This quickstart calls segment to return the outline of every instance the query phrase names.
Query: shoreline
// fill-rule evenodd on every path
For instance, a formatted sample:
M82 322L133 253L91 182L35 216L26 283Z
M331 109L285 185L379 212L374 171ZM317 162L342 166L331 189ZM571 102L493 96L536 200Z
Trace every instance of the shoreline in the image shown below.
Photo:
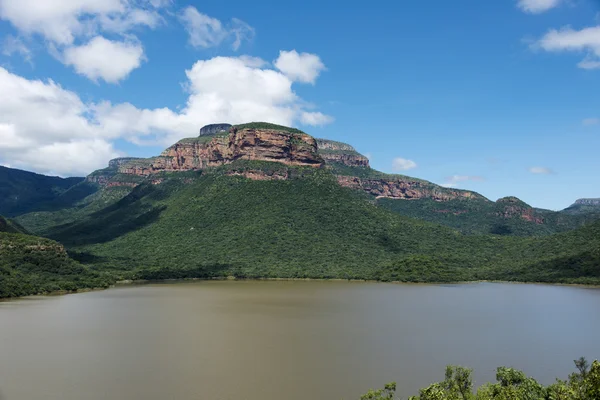
M123 286L140 286L154 284L164 284L219 281L242 282L293 282L303 281L310 282L333 282L376 283L402 285L429 286L450 285L460 285L486 283L507 284L530 285L560 286L593 289L600 289L600 284L596 285L592 284L579 284L540 282L507 281L493 280L459 281L453 282L415 282L393 281L384 281L361 279L351 279L333 278L329 279L321 278L248 278L221 277L217 278L189 278L175 279L145 280L141 279L135 280L122 280L118 281L106 288L85 288L74 291L56 291L47 293L35 294L17 297L0 298L0 303L42 297L52 297L108 290L112 288Z
M121 286L168 283L180 283L200 281L226 281L249 282L272 281L280 281L284 282L291 281L337 282L350 282L375 283L405 285L433 285L437 286L442 285L458 285L484 283L513 284L526 285L538 285L557 286L578 287L585 288L600 289L600 284L581 284L553 282L538 282L516 281L488 280L460 281L448 282L417 282L395 281L384 281L363 279L323 278L247 278L222 277L218 278L190 278L172 279L150 280L139 279L137 280L123 280L115 282L111 287Z

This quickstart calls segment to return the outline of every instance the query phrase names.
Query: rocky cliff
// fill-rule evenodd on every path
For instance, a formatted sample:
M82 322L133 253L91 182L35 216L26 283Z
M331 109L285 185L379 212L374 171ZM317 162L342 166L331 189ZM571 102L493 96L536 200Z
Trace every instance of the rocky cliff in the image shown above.
M524 220L538 224L543 224L545 221L542 215L541 215L531 206L514 196L509 196L496 200L496 204L502 207L496 212L496 215L506 218L520 217Z
M164 151L156 158L125 163L119 166L119 173L146 176L160 172L192 171L231 163L237 160L252 160L280 162L287 165L321 167L324 161L318 153L316 140L307 134L293 133L272 129L257 129L249 128L239 129L232 127L226 135L202 136L198 138L184 139Z
M374 196L379 199L383 198L409 200L422 199L426 198L438 201L447 201L457 199L473 199L473 198L486 199L484 197L476 193L468 191L444 188L426 181L419 180L407 177L395 177L392 175L386 178L362 178L354 176L349 176L337 175L338 182L341 186L364 191Z
M337 163L353 167L369 167L369 162L368 158L359 153L351 146L347 144L330 140L322 139L317 139L318 150L319 154L324 160L327 163Z
M351 145L326 139L316 139L296 129L264 123L251 123L246 125L231 126L224 124L209 125L201 129L201 136L182 140L163 151L159 156L147 159L125 158L112 160L107 169L97 171L88 177L88 181L95 182L104 186L135 186L143 179L162 172L196 171L233 163L238 160L263 161L277 162L289 166L328 167L341 186L363 191L377 198L384 198L404 200L431 199L440 202L458 199L487 199L473 192L441 187L430 182L404 176L383 174L371 169L368 158L360 154ZM268 172L257 170L238 170L232 169L227 174L240 175L255 180L278 180L290 178L289 171ZM151 183L161 183L163 178L149 178ZM222 131L225 127L229 127L227 132Z

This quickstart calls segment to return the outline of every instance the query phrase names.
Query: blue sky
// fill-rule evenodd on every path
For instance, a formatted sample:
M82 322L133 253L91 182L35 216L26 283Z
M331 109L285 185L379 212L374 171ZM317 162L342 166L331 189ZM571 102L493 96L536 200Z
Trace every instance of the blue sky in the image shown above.
M42 7L34 0L0 0L0 164L62 176L86 174L106 164L109 159L120 155L153 156L178 138L194 136L203 123L263 120L297 126L315 136L348 142L370 157L373 168L427 179L435 183L477 191L493 200L512 194L535 206L562 210L579 197L600 197L600 2L592 0L541 0L369 2L324 2L119 0L56 0Z

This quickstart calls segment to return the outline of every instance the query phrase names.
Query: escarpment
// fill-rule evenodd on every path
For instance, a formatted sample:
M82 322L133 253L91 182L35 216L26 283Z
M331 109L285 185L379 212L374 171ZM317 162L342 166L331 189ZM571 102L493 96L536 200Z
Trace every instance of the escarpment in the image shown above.
M242 160L275 162L290 167L304 167L327 168L341 186L364 192L377 198L385 198L405 200L430 199L440 202L461 199L485 198L473 192L446 188L415 178L380 173L370 168L369 159L348 144L326 139L317 139L299 130L266 123L250 123L242 125L216 124L206 126L200 129L200 136L181 140L163 151L159 156L145 159L135 158L123 158L112 160L108 168L94 172L86 179L106 187L122 186L133 187L144 181L154 184L163 183L163 178L152 178L156 174L192 171L205 171ZM270 172L254 168L249 170L231 170L226 174L241 176L254 180L287 180L293 175L288 172Z

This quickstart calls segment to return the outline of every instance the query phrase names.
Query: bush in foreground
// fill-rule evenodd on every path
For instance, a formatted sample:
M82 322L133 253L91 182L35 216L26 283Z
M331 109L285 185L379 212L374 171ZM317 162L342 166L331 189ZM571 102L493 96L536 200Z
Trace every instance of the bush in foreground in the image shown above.
M526 376L523 372L512 368L498 367L496 377L497 382L485 384L474 391L472 377L472 370L458 366L450 366L446 368L445 379L420 390L419 395L410 397L409 400L600 400L600 362L596 360L590 365L584 357L574 361L578 371L571 374L566 381L559 380L548 386L543 386L534 379ZM361 396L361 400L395 400L396 382L385 385L384 389L372 390Z

